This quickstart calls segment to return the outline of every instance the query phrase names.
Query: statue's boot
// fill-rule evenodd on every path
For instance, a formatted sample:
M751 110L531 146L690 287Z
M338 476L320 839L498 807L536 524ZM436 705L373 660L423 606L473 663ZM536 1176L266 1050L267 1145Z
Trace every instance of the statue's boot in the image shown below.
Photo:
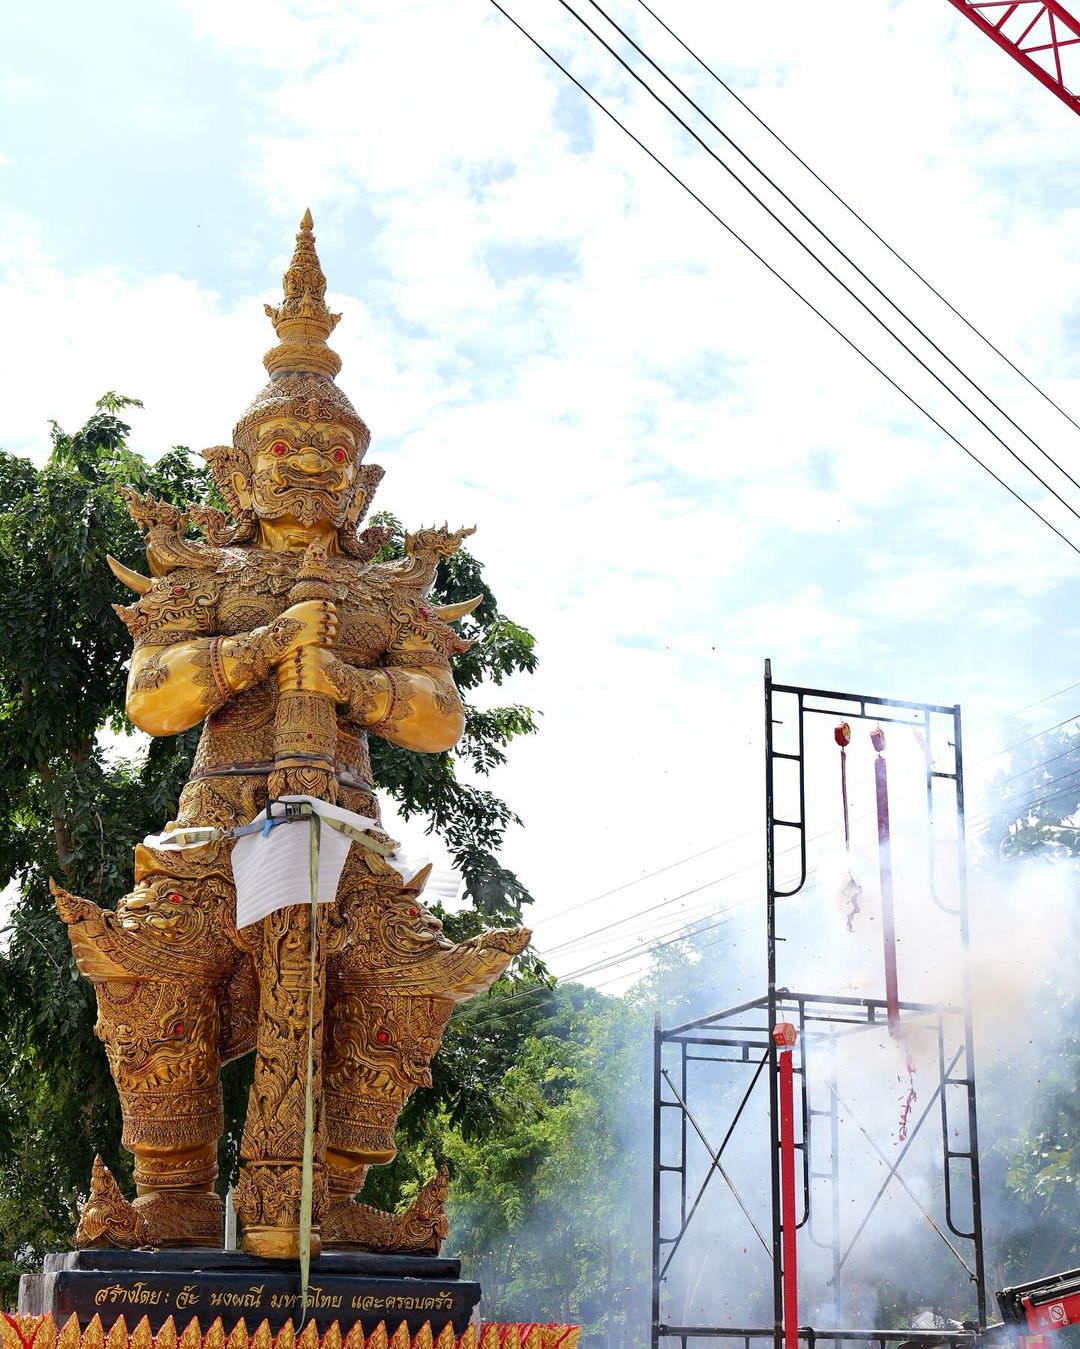
M222 1040L230 1049L236 1020L229 1008L245 982L241 955L213 930L213 905L194 898L192 885L171 877L144 880L110 913L53 885L56 907L67 926L77 964L96 989L98 1012L95 1033L103 1040L123 1111L123 1145L134 1155L137 1198L129 1204L102 1163L95 1163L91 1194L80 1221L79 1244L126 1246L222 1246L222 1203L212 1189L217 1173L216 1145L223 1126L220 1075ZM222 981L232 975L228 991Z
M331 1174L331 1203L321 1225L324 1248L336 1250L361 1250L387 1253L438 1254L448 1230L445 1207L448 1196L449 1176L444 1165L422 1188L410 1206L401 1214L389 1214L366 1204L353 1202L350 1195L335 1193Z
M76 1248L101 1247L121 1248L183 1246L220 1248L222 1244L223 1204L215 1192L151 1191L139 1195L133 1203L126 1199L108 1167L98 1155L93 1164L90 1196L81 1211L75 1241Z

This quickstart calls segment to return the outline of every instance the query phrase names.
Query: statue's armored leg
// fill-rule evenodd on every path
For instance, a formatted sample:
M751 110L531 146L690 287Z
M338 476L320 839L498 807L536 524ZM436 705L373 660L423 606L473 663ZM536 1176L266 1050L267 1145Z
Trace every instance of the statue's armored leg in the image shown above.
M318 951L325 943L326 916L319 907L314 986L311 977L311 907L298 905L279 910L262 920L262 947L257 961L260 995L256 1044L256 1063L241 1148L243 1163L235 1194L236 1211L244 1229L242 1248L250 1254L274 1258L296 1258L299 1252L309 1004L312 1008L313 1052L314 1155L311 1258L320 1253L319 1224L327 1205L327 1183L323 1164L324 1140L322 1097L322 1016L326 973Z
M448 1178L442 1169L422 1190L406 1213L391 1215L353 1201L369 1167L391 1161L396 1151L394 1131L402 1107L415 1089L432 1085L430 1066L455 1005L486 989L527 945L531 933L523 929L490 932L456 945L444 936L441 923L423 904L420 898L430 867L405 882L375 856L355 856L339 890L353 940L331 957L327 993L327 1052L325 1068L326 1156L331 1202L322 1227L325 1248L437 1252L447 1230L444 1210Z
M223 1127L219 1048L219 991L212 986L164 982L111 980L97 983L98 1012L97 1033L105 1043L123 1114L123 1145L134 1154L137 1196L133 1206L146 1225L148 1239L155 1245L188 1245L218 1247L222 1244L222 1202L212 1189L217 1175L217 1142Z
M217 1142L223 1127L220 1067L222 980L231 953L211 949L200 937L208 929L205 910L167 878L141 882L113 913L53 886L58 909L67 926L79 970L94 984L99 1008L95 1031L104 1043L123 1111L123 1145L134 1154L137 1199L128 1205L104 1165L95 1165L90 1198L82 1214L77 1240L80 1244L143 1245L188 1245L218 1247L222 1244L222 1204L212 1187L217 1174Z
M448 1178L442 1171L403 1215L390 1215L353 1201L370 1166L389 1162L396 1153L394 1129L403 1104L417 1087L431 1085L430 1065L455 1004L443 998L381 993L366 985L349 983L340 971L333 971L329 996L325 1090L327 1140L326 1161L331 1201L323 1223L323 1244L330 1249L360 1248L436 1253L447 1229L443 1208Z

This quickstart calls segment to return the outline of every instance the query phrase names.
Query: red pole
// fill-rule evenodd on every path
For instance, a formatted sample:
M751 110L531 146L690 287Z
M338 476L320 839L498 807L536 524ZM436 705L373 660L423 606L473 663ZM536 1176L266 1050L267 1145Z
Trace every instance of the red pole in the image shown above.
M886 746L884 733L879 726L871 734L871 739L878 756L875 761L875 775L879 854L879 868L882 910L885 975L885 991L889 1030L895 1036L899 1030L899 1006L896 943L891 860L891 842L886 761L882 752Z
M799 1349L796 1215L793 1055L792 1050L797 1034L795 1027L789 1023L777 1023L773 1035L778 1046L781 1201L781 1260L782 1264L784 1349Z

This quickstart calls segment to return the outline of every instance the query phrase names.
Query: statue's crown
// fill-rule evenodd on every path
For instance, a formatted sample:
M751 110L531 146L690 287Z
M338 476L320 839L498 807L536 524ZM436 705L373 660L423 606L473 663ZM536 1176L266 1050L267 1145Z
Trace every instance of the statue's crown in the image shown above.
M328 347L326 340L342 316L330 312L325 302L326 280L315 247L312 216L308 209L301 222L293 256L283 278L284 295L280 306L264 306L280 341L262 359L271 379L254 399L234 428L232 445L217 445L203 453L238 526L233 541L248 542L254 528L251 508L251 478L259 426L271 418L283 418L305 423L336 423L352 429L357 439L358 459L362 459L370 444L371 432L334 379L341 367L340 357ZM369 465L355 479L352 496L357 509L350 508L350 529L362 518L361 508L369 502L381 470Z
M341 359L326 343L342 315L331 313L325 302L326 280L315 247L312 216L309 208L302 218L292 259L283 277L284 298L279 306L264 305L265 312L272 320L279 342L262 359L271 379L283 372L312 373L333 379L341 369Z
M340 422L356 430L362 454L370 442L370 432L343 391L333 382L342 365L339 355L328 347L326 340L342 316L330 312L325 302L326 279L316 252L311 211L304 211L292 259L283 277L284 296L279 306L264 305L280 341L262 359L271 378L234 428L234 444L239 451L252 452L256 426L270 416L285 416L311 422Z

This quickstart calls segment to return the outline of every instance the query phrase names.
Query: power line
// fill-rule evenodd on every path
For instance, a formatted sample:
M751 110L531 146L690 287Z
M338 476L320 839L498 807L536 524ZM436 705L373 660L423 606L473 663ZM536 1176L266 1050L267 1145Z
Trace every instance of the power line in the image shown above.
M539 920L540 923L548 923L569 913L578 911L583 908L678 867L734 843L757 834L759 829L756 827L726 839L698 852L678 859L642 876L630 880L585 900L568 906Z
M616 927L622 927L645 915L655 912L694 894L763 866L763 859L759 858L744 866L659 902L648 907L623 916L599 927L587 931L539 953L545 961L552 953L580 946L588 942L593 938ZM1023 774L1034 772L1070 752L1065 750L1063 754L1055 755L1030 766L1021 773L1005 780L1006 783ZM812 843L838 833L841 827L838 823L809 837L806 842ZM984 811L968 819L967 824L977 831L988 816ZM1021 746L1030 741L1026 740L975 762L980 763L988 762L1014 748ZM905 800L922 793L922 786L897 796L895 800ZM875 813L872 807L855 814L852 818L856 821L869 818ZM782 857L799 851L798 844L779 850L777 856ZM1061 727L1065 722L1060 722L1028 739L1035 739ZM810 868L807 873L807 877L815 873L816 868ZM747 837L748 834L737 835L734 841ZM667 870L679 863L674 863L660 870ZM581 907L585 907L590 901L585 901ZM561 912L565 913L572 911L568 909ZM1066 722L1074 719L1067 717ZM756 833L752 829L749 834ZM825 798L820 798L818 804ZM703 855L696 853L695 857ZM690 858L683 860L694 860Z
M558 911L537 920L535 927L551 922L570 913L578 911L596 902L644 882L720 849L758 834L761 827L756 826L739 834L732 836L696 853L685 856L587 899L569 905ZM809 804L814 807L821 804L828 797L820 797ZM644 913L650 910L642 910L638 913ZM728 879L720 876L719 880ZM741 874L735 872L728 875ZM628 915L632 918L637 915Z
M721 911L722 915L714 922L701 926L683 924L671 933L666 933L645 945L640 945L590 963L559 977L560 982L570 981L626 963L633 959L652 954L657 951L705 932L710 931L731 921L734 905L727 910ZM502 1006L522 998L550 989L548 985L537 986L498 1000L498 1005ZM483 1010L483 1004L475 1006L477 1013Z
M596 973L613 966L624 963L629 959L646 952L650 954L693 936L697 932L709 931L730 921L730 915L726 913L714 921L692 931L693 924L681 924L678 928L659 935L666 940L658 938L644 946L636 946L576 969L563 976L564 979L576 979L587 973Z
M1031 765L993 784L996 789L1000 789L1009 783L1034 772L1047 765L1076 752L1077 746L1073 745L1050 758Z
M1041 794L1045 789L1066 783L1080 775L1080 767L1075 767L1030 789L1024 789L1006 796L995 802L979 815L976 820L976 827L989 823L995 815L1005 812L1010 812L1012 807L1019 805L1033 807L1042 803L1043 798Z
M754 895L740 897L719 911L714 922L700 926L705 915L680 923L678 927L659 934L651 942L636 945L589 963L558 977L560 983L579 979L627 964L635 960L651 956L655 952L682 941L691 940L702 934L723 926L732 921L739 909L753 900ZM475 1016L487 1011L493 1014L510 1003L553 991L549 985L537 985L505 998L498 999L497 1003L475 1005ZM1038 798L1037 793L1032 799L1032 804L1041 805L1070 794L1076 789L1074 784L1073 788L1062 790L1047 797ZM1061 776L1044 785L1049 786L1066 781L1080 773L1079 769ZM694 946L698 953L727 939L722 937L703 946ZM1054 756L1025 771L1032 771L1062 756ZM591 987L598 988L625 976L618 975ZM818 839L836 831L835 827L813 837ZM812 866L807 872L807 879L818 871ZM708 884L713 884L728 877L722 877ZM674 896L671 902L684 896ZM792 847L784 852L797 851ZM522 1008L522 1013L528 1009Z
M921 273L910 263L839 193L816 172L746 101L643 0L637 0L641 6L708 75L712 78L804 169L853 217L938 299L1056 411L1079 431L1080 426L1071 415L1025 373Z
M951 385L918 355L898 333L829 266L735 171L588 22L567 0L557 0L626 71L769 216L897 343L949 394L1024 468L1062 505L1080 521L1080 512L1059 493L970 406ZM1076 487L1080 485L972 379L852 260L732 138L725 133L691 97L593 0L588 1L605 19L736 151L890 306L993 407Z
M1047 804L1062 797L1077 794L1077 784L1073 784L1071 788L1063 790L1048 797L1033 798L1028 805L1033 808ZM979 835L987 833L991 826L992 820L988 817L978 830Z
M715 878L662 901L650 907L616 920L552 947L547 948L542 954L545 961L555 952L579 945L586 939L603 933L617 927L622 927L637 918L710 888L747 871L759 868L763 865L763 859L759 859L745 867L721 877Z
M1018 716L1025 712L1052 700L1065 693L1080 687L1080 683L1075 683L1037 700L1015 711L1010 715Z
M610 120L695 201L737 242L788 290L818 317L848 346L854 351L944 435L989 475L1028 511L1044 524L1073 551L1080 554L1080 547L1041 514L1033 505L983 461L911 394L910 394L789 281L712 208L656 154L647 146L546 48L496 0L490 0L491 4Z
M1041 794L1047 789L1067 783L1080 789L1080 782L1076 781L1080 773L1080 766L1069 770L1030 789L1011 794L990 805L975 818L971 825L977 833L985 833L997 815L1007 812L1015 818L1020 818L1050 800L1055 800L1066 794L1064 788L1048 797ZM1033 769L1024 771L1030 772L1043 765L1035 765Z
M981 764L1001 756L1025 745L1069 723L1080 720L1080 712L1069 716L1051 726L1039 731L996 752L977 762Z

